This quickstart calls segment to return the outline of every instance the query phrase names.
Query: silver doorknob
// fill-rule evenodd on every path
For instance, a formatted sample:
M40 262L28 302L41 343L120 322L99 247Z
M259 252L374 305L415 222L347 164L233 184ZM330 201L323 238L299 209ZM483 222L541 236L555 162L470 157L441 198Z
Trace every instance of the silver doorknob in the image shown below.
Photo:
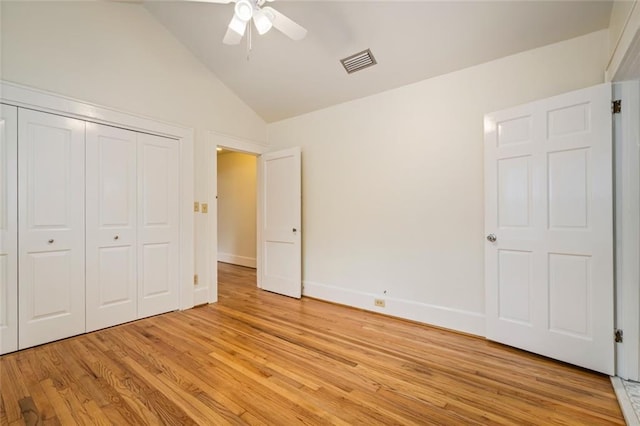
M496 242L497 238L495 234L491 233L492 234L490 234L485 238L490 242Z
M53 244L54 243L54 239L49 239L48 242L49 244Z

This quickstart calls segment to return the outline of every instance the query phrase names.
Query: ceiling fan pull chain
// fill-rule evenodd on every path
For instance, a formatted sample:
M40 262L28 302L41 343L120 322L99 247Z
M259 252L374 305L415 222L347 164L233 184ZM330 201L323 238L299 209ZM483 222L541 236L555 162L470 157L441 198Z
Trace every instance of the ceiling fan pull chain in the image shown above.
M248 25L247 44L247 61L249 61L252 48L252 29L251 22L249 22Z

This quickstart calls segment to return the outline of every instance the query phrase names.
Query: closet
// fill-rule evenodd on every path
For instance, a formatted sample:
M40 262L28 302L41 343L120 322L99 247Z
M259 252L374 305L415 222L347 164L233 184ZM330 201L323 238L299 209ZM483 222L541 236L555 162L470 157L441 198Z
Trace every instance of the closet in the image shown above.
M0 351L4 353L178 309L179 225L179 146L176 140L37 111L3 105L2 160L2 181L1 308ZM11 130L17 116L17 134Z
M178 146L176 140L87 122L86 154L87 174L86 226L87 332L121 323L178 309L178 272L177 268L179 228L178 195Z

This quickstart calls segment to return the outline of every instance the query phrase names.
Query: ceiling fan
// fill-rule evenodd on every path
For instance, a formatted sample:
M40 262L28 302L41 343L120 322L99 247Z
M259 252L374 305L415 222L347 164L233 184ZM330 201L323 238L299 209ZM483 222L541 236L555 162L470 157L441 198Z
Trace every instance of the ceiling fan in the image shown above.
M293 40L301 40L306 36L307 30L283 14L268 6L262 7L268 1L270 2L274 0L191 0L212 3L220 3L224 4L235 2L234 14L228 26L227 31L223 39L223 43L230 45L239 44L246 31L248 24L252 19L258 33L262 35L266 33L273 27L274 27Z

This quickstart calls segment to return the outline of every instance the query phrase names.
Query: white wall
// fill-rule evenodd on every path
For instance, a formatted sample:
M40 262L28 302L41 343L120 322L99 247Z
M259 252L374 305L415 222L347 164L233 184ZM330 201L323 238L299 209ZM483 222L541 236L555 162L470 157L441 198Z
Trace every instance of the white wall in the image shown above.
M218 214L218 261L256 268L256 217L257 158L251 155L232 152L218 154L217 161L217 180L218 198L217 202Z
M258 141L266 141L266 125L259 117L225 86L139 4L104 1L77 2L19 2L1 1L1 62L0 75L2 79L129 112L190 127L195 129L195 189L196 201L207 202L207 157L215 154L207 151L207 137L210 130ZM205 254L208 234L206 215L196 213L196 271L200 276L200 283L208 283Z
M301 145L303 161L303 246L304 294L481 335L484 331L483 230L483 117L485 113L602 82L608 50L607 30L522 53L383 93L268 125L269 142L274 149ZM386 308L374 308L373 297L386 297Z

